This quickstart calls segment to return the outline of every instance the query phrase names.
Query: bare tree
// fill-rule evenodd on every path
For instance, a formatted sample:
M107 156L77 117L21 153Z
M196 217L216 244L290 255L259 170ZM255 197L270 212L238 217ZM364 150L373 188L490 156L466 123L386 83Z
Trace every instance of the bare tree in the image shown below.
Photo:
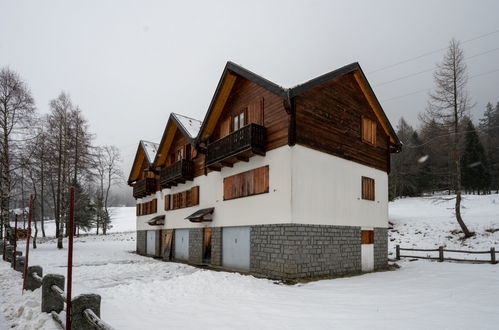
M433 120L441 125L446 127L452 136L450 160L455 170L455 191L456 195L455 210L456 219L460 226L466 238L474 235L468 229L463 220L461 214L461 179L460 156L460 125L461 121L469 111L472 106L467 89L467 67L464 61L464 57L463 52L458 41L452 39L449 44L447 51L441 63L437 64L437 68L434 74L435 89L430 94L430 98L426 113L422 118L424 121Z
M0 223L1 227L9 221L10 200L11 196L13 163L12 165L12 156L16 148L16 139L21 139L34 112L34 101L28 88L17 73L7 68L0 70L0 156L1 178L0 201L1 220ZM0 237L1 239L4 231L0 231Z
M111 220L111 216L109 208L109 201L110 191L113 185L123 178L123 174L121 168L121 156L118 148L114 146L103 146L98 149L97 164L96 169L99 182L99 187L97 197L97 205L98 209L97 214L98 219L97 224L97 233L98 235L99 225L101 225L103 234L106 235Z

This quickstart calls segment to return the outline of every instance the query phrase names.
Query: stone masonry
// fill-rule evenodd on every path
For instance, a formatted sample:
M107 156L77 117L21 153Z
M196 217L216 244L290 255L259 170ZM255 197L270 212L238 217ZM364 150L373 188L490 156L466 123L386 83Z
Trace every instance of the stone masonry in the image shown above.
M143 230L141 231L137 231L136 239L136 243L137 249L136 247L136 252L141 255L145 255L146 253L146 243L147 231Z
M190 228L189 231L189 256L188 260L190 264L198 265L202 264L203 260L203 228Z
M387 261L388 253L388 235L387 228L374 228L374 270L386 269L388 265L388 259Z
M291 280L296 279L315 278L325 276L332 276L350 273L356 273L361 271L361 256L360 227L292 224L274 224L272 225L260 225L251 227L251 245L250 272L256 275L279 279L286 279Z
M222 266L222 227L214 227L212 228L211 255L211 264L214 266Z

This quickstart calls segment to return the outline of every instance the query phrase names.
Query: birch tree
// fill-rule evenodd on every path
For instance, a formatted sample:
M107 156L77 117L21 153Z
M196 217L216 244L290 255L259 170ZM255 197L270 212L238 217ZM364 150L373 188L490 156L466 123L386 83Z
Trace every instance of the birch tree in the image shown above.
M2 228L9 220L10 200L11 196L12 184L13 162L12 164L13 155L16 151L16 140L22 139L23 134L29 126L30 120L34 112L34 101L28 88L17 73L7 68L0 70L0 172L1 170L0 181L1 185L0 192L0 224ZM1 239L4 231L0 231L0 237Z

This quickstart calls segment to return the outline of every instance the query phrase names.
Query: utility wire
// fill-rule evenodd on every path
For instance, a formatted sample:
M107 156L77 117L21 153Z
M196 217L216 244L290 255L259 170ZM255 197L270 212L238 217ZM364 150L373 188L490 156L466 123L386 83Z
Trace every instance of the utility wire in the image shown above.
M416 91L386 99L379 101L381 102L385 102L385 103L390 101L406 97L412 95L421 93L425 91L429 91L432 89L430 88L424 88L426 89L421 89ZM471 76L468 80L474 79L475 78L493 73L499 71L499 69L496 69L492 70L484 72Z
M403 64L409 62L431 55L442 51L447 49L447 47L443 47L417 56L388 65L372 71L368 72L368 74L371 74L386 70L387 69ZM497 33L499 33L499 29L491 32L487 33L462 41L461 44L463 44L493 35Z
M415 76L424 73L429 72L434 70L434 68L430 68L432 69L428 69L410 74L405 76L399 77L388 81L373 85L375 87L381 86L395 82L401 80ZM492 49L484 52L473 55L464 59L464 60L468 60L474 58L499 50L499 47Z

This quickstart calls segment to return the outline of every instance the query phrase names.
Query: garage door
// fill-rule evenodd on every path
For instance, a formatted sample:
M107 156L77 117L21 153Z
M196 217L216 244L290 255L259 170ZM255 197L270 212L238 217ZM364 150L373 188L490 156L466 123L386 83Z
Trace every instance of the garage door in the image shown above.
M146 244L146 251L147 255L155 255L156 253L155 249L156 245L156 231L147 231Z
M187 229L176 229L175 232L175 258L181 260L188 260L189 254L189 230Z
M250 266L250 227L225 227L222 234L223 248L222 254L223 258L223 266L243 270L249 270Z

